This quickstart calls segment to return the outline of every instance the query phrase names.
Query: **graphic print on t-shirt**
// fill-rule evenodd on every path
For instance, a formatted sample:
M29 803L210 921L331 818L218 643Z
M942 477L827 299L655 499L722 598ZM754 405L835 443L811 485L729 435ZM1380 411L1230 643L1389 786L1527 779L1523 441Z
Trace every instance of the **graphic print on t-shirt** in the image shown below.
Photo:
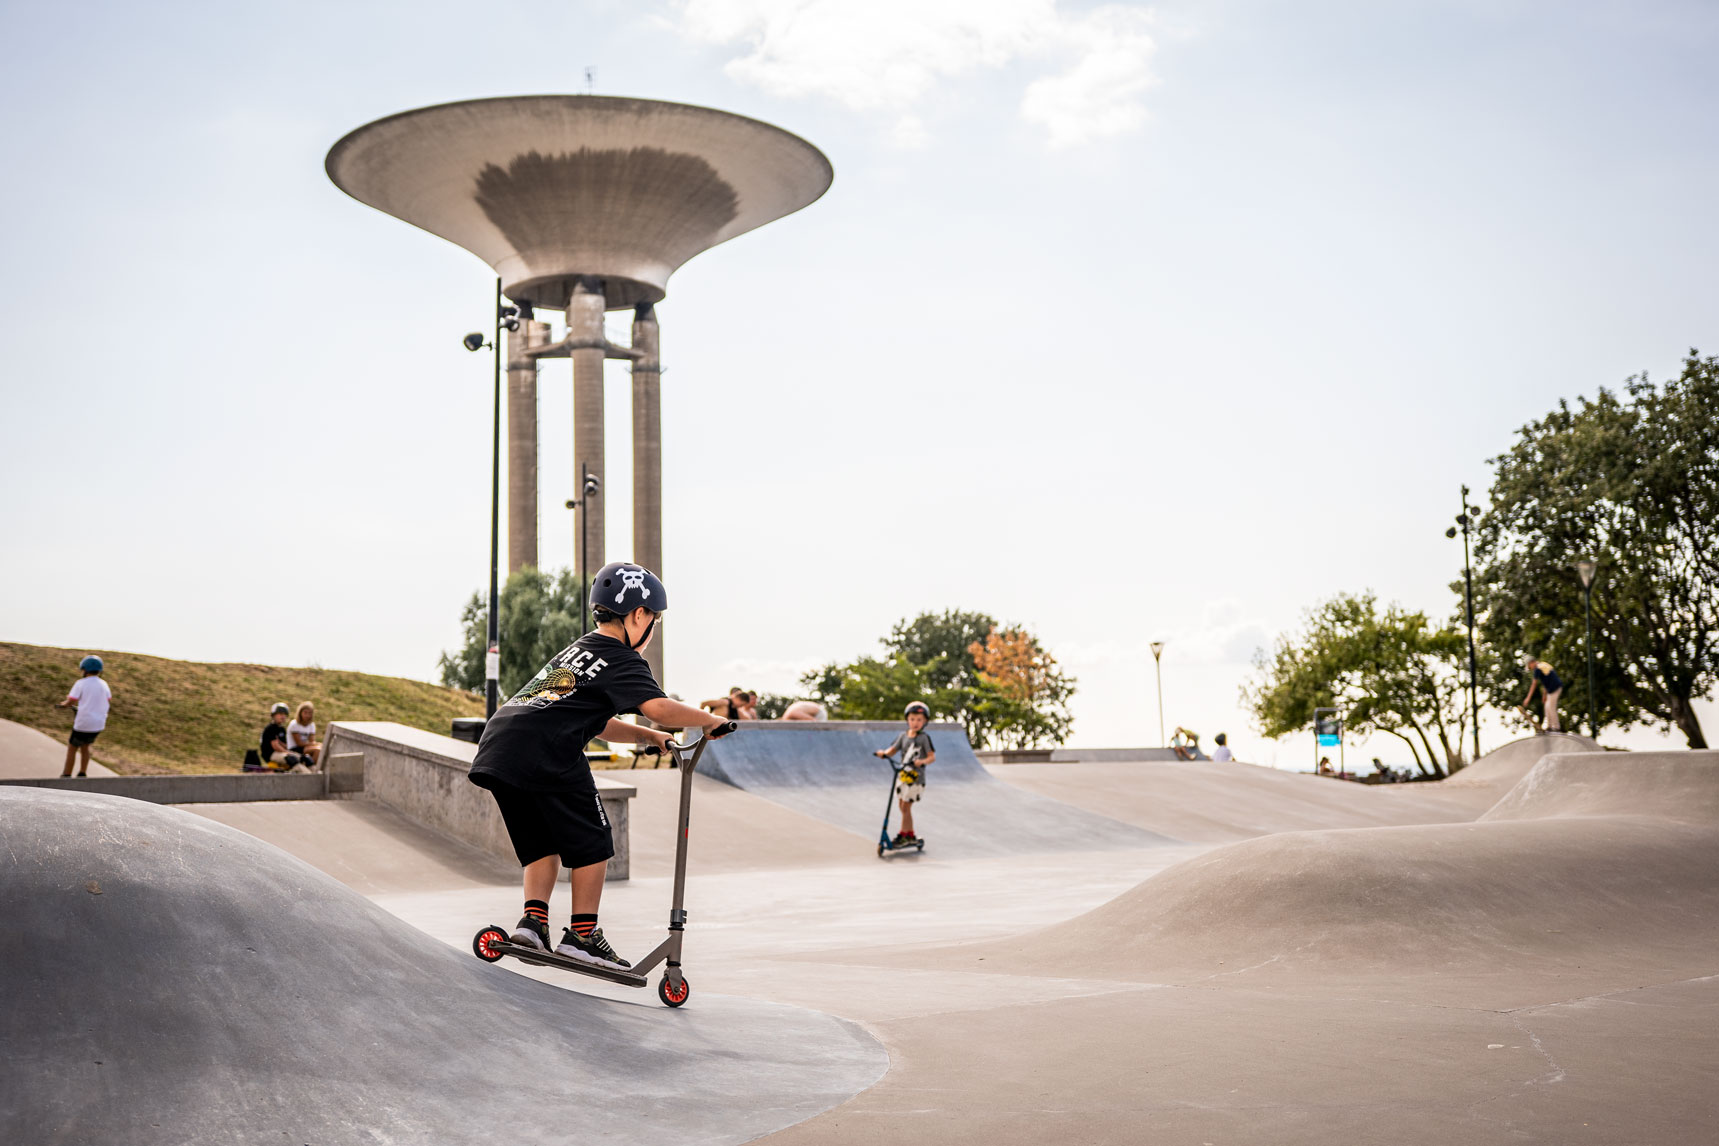
M610 662L574 644L550 660L539 674L506 703L540 708L545 707L572 694L583 680L595 678Z

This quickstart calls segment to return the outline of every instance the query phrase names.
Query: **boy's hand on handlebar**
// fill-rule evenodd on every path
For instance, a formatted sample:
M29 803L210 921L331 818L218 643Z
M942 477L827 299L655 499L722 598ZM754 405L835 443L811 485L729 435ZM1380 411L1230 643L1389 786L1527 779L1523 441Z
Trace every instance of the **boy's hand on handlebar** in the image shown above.
M705 734L708 739L720 739L738 730L738 725L735 721L723 720L712 726L707 728Z

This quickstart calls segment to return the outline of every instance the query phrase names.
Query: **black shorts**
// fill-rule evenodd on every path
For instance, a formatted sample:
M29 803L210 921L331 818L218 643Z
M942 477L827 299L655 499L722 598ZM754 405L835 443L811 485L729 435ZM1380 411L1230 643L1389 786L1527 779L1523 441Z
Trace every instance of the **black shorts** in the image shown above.
M68 742L69 747L81 747L93 744L99 735L100 731L87 732L74 730L70 735Z
M554 854L570 869L607 861L615 854L612 832L598 793L525 791L492 779L483 785L494 796L520 864L525 865Z

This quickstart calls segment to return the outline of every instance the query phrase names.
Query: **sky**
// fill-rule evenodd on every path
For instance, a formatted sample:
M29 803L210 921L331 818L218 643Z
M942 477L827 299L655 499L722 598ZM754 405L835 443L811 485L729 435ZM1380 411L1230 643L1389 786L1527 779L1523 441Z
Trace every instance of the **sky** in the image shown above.
M326 150L351 128L404 109L467 98L586 90L707 105L771 121L817 144L836 168L832 190L808 209L700 255L675 274L662 305L667 686L694 699L738 685L789 693L807 668L874 652L894 621L928 610L975 609L1030 628L1078 683L1072 745L1154 744L1160 739L1150 642L1161 639L1165 720L1230 737L1242 759L1302 767L1311 739L1262 740L1238 701L1254 654L1331 594L1364 590L1442 618L1453 613L1461 547L1444 537L1465 482L1481 494L1518 426L1640 371L1667 378L1692 346L1719 353L1718 9L1703 3L1059 3L1043 0L608 0L522 8L447 2L46 6L0 1L0 341L0 639L200 659L350 668L430 680L458 638L460 605L488 579L490 361L459 343L486 323L494 276L477 257L345 197L323 174ZM572 560L570 366L542 369L541 562ZM609 488L629 489L627 375L609 369ZM608 557L629 556L630 498L608 506ZM1402 748L1381 742L1348 750L1405 764Z

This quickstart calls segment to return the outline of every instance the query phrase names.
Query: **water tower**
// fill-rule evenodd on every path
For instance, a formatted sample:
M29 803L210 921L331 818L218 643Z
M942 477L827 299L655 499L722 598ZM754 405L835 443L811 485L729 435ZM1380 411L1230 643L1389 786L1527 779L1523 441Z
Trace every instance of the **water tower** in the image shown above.
M537 562L537 362L546 357L571 357L573 366L575 463L604 479L604 362L609 357L632 362L634 545L627 557L662 572L659 324L653 307L665 297L670 274L701 251L809 205L829 187L834 173L826 157L805 140L764 122L707 108L632 98L556 95L471 100L403 112L360 127L336 143L325 160L329 178L350 196L465 248L492 266L507 297L526 309L565 310L567 335L552 342L547 323L526 320L508 339L508 562L510 571ZM576 511L576 535L590 538L592 570L604 563L604 493ZM605 311L632 309L631 345L616 345L605 337ZM653 668L662 680L661 640L649 650Z

